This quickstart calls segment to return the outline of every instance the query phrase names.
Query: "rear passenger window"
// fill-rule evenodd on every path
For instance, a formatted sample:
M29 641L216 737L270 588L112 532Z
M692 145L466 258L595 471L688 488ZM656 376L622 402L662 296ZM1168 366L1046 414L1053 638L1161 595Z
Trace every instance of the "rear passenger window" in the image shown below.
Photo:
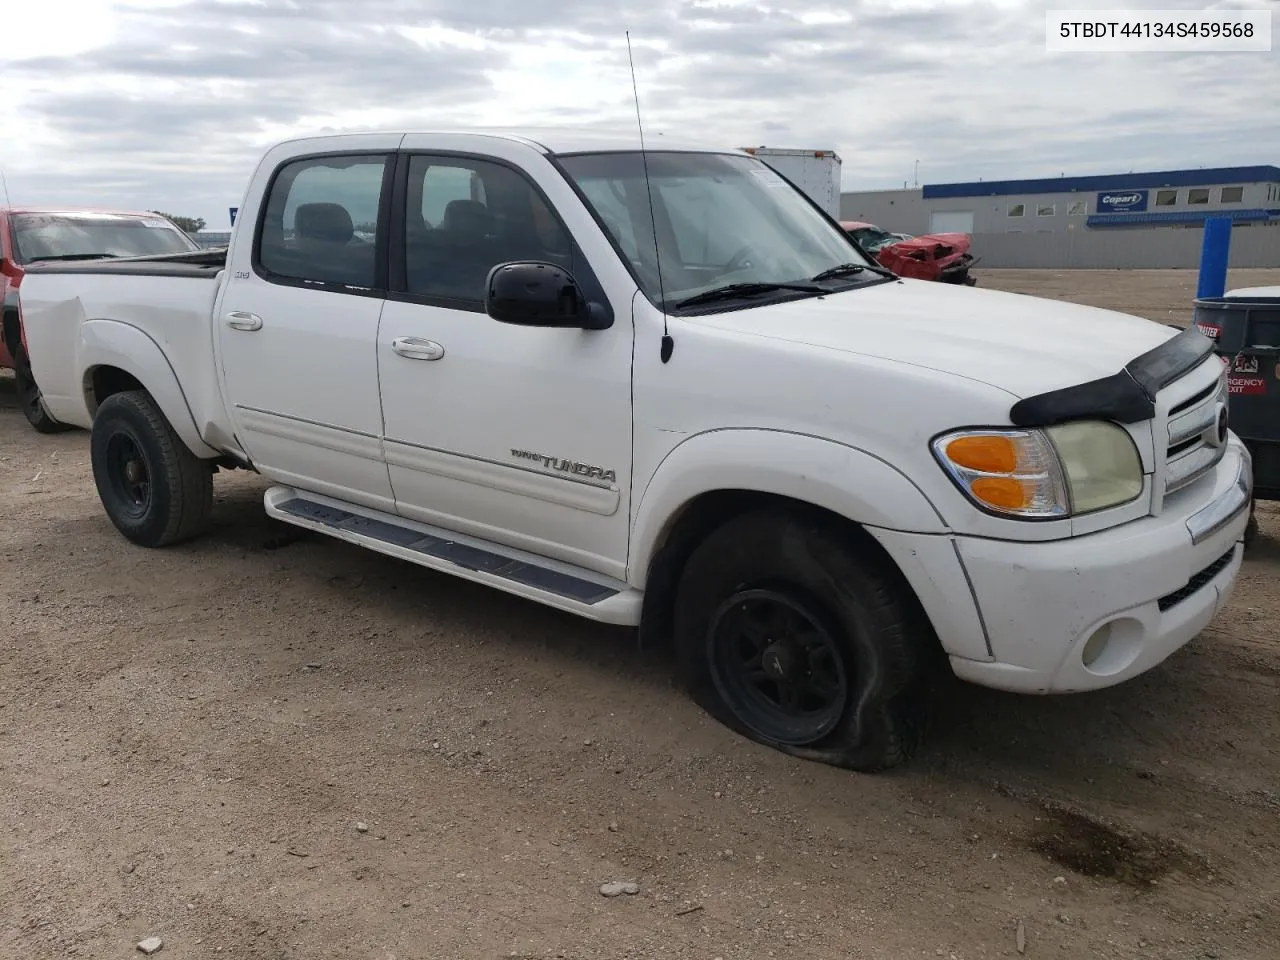
M497 162L448 157L414 156L409 164L404 245L407 288L409 294L478 304L483 301L485 281L492 266L515 260L536 260L570 267L571 244L567 233L537 191L523 175Z
M376 233L387 156L329 156L296 161L281 168L269 191L258 253L259 265L272 277L315 283L370 288L376 286Z

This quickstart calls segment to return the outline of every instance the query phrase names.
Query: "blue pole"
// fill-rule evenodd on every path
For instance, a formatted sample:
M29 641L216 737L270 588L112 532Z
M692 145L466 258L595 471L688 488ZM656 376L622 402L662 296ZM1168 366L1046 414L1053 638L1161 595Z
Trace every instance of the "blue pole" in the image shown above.
M1228 269L1230 238L1232 223L1231 217L1208 217L1205 222L1197 291L1197 298L1220 297L1224 296Z

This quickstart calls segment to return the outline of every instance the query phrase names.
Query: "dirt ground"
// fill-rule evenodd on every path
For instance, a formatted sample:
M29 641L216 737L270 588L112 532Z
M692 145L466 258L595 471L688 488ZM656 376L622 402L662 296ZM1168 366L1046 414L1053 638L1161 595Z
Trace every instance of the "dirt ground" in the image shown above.
M1276 958L1280 916L1280 510L1260 505L1262 531L1229 609L1198 639L1151 673L1112 691L1058 698L1016 697L954 683L928 746L909 768L862 776L790 758L738 738L708 719L675 688L663 656L636 651L632 633L591 624L323 537L294 539L261 512L262 480L239 473L218 476L215 530L194 544L156 552L130 546L108 524L93 488L84 431L42 437L26 427L7 376L0 385L0 958L130 958L143 937L163 938L162 958L433 960L437 958L950 958L1017 957L1020 929L1027 958ZM980 271L980 283L1185 320L1196 279L1191 271ZM638 895L603 898L597 888L614 879L638 883ZM1280 271L1239 271L1231 284L1280 283Z

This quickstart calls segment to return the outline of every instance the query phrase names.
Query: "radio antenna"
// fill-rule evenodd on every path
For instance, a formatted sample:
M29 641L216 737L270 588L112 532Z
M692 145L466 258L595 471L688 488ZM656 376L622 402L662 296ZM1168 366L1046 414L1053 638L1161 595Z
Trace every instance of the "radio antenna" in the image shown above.
M12 207L12 204L7 183L7 177L5 176L3 168L0 168L0 181L3 185L6 207Z
M665 364L670 360L674 347L674 342L669 333L665 302L665 294L657 233L657 227L647 160L636 78L629 31L625 31L640 141L641 154L655 249L655 264L658 277L660 298L660 307L663 317L663 335L661 340L660 359Z

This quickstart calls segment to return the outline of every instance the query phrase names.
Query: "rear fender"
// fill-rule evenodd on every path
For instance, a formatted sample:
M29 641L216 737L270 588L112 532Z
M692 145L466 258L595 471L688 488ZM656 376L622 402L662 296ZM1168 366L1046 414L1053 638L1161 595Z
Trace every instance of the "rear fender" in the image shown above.
M904 473L875 455L853 447L804 434L764 429L724 429L701 433L684 440L663 459L641 494L632 533L627 582L643 590L653 558L682 509L703 494L727 489L778 495L821 507L864 526L920 533L946 533L948 529L934 505Z
M80 367L83 371L84 404L91 420L101 399L95 397L93 387L95 371L102 367L114 367L132 376L149 392L176 433L195 455L202 458L213 458L220 455L219 451L206 444L201 437L192 411L174 370L160 346L139 328L114 320L97 319L87 321L81 325Z

